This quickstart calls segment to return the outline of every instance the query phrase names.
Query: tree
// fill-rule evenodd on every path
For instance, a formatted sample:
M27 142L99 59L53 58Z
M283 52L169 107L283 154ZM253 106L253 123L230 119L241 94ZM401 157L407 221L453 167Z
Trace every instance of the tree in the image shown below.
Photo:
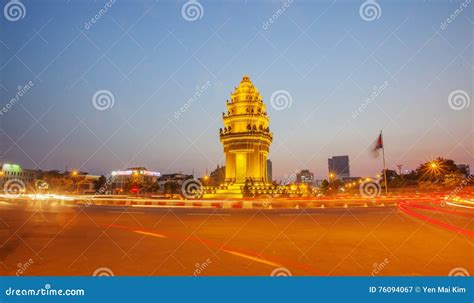
M44 172L40 178L44 182L48 184L48 190L56 192L70 192L75 191L75 185L78 180L74 180L68 173L61 173L56 170Z
M344 186L344 182L343 181L338 179L335 179L331 181L329 185L329 190L332 191L337 192L340 188Z
M390 170L388 169L386 170L387 180L390 188L394 188L401 187L405 186L407 182L404 180L404 176L403 175L399 175L395 170ZM385 186L385 182L384 178L382 178L381 183L382 186ZM384 174L383 170L381 174L383 177L383 172Z
M404 183L405 186L416 186L418 183L418 176L415 170L412 170L411 172L402 176Z
M443 184L444 185L448 187L455 187L460 185L464 178L462 177L464 176L463 173L459 172L458 173L454 173L446 174L444 179Z
M141 192L144 193L151 193L157 191L157 190L159 187L157 183L158 182L153 182L153 181L147 178L144 178L143 180L142 178L138 184L139 187Z
M322 193L327 194L336 194L340 188L344 186L344 182L343 181L338 179L334 179L329 182L328 180L323 180L319 189Z
M319 190L323 193L326 193L329 187L329 183L328 180L324 179L321 184L319 189L321 189Z
M173 181L167 181L163 186L164 190L164 194L175 194L180 192L180 187L178 183Z
M154 181L156 182L151 182L148 189L149 192L154 193L158 192L160 190L160 186L159 186L158 182Z
M94 187L96 192L100 192L99 193L104 191L107 181L105 176L103 175L102 175L96 180L94 180Z
M434 160L426 162L422 164L417 168L416 172L418 181L428 181L438 183L444 181L446 175L463 173L462 169L459 169L453 160L449 159L445 159L441 157L439 157Z

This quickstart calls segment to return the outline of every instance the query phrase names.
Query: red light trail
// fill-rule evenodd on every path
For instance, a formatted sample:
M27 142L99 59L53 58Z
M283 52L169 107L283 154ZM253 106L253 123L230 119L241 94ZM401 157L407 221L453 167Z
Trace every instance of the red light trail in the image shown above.
M433 210L437 212L452 213L463 216L466 215L469 217L473 217L471 214L442 209L437 208L428 206L414 205L409 203L403 202L398 203L398 208L404 213L411 216L425 221L440 227L453 231L457 233L466 235L474 238L474 232L472 231L457 227L439 220L434 219L416 212L410 209L410 207L420 209Z

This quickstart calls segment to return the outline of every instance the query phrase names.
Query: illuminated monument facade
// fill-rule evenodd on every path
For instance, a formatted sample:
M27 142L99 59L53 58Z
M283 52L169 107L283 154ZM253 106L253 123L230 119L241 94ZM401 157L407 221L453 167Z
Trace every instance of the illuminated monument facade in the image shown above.
M269 118L267 114L265 105L258 90L253 84L248 76L244 76L239 85L231 94L230 100L227 100L227 113L222 114L224 127L220 129L220 140L223 145L226 160L225 171L225 184L213 189L209 188L205 189L205 197L241 197L244 193L246 186L254 188L266 188L270 186L267 174L267 159L272 138L272 134L269 129Z
M256 183L267 183L266 167L269 150L272 139L272 135L269 130L269 119L261 96L257 88L253 85L248 76L244 76L241 82L231 95L231 99L227 101L227 114L223 113L224 128L220 130L220 140L223 144L226 161L225 179L226 183L231 183L244 184L247 180Z

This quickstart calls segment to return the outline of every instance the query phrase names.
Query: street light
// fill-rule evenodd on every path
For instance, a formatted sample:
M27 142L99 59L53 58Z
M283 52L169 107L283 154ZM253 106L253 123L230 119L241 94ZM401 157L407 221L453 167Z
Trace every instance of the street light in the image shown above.
M423 174L423 177L427 177L432 180L438 180L439 177L442 176L445 171L445 167L443 162L437 159L433 160L432 160L426 164Z
M430 173L438 174L440 172L441 168L440 162L439 164L436 160L434 160L429 163L428 170L432 172Z
M79 174L77 170L73 170L72 173L73 180L75 184L76 189L75 190L75 194L77 195L79 191L78 183L76 179L76 178L78 175Z

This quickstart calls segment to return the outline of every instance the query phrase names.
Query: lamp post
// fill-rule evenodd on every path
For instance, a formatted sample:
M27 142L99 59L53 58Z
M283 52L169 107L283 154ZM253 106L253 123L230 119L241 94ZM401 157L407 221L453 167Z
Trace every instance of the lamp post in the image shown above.
M77 178L78 174L79 174L77 170L73 170L72 173L73 181L75 185L75 193L77 196L78 192L78 187Z

